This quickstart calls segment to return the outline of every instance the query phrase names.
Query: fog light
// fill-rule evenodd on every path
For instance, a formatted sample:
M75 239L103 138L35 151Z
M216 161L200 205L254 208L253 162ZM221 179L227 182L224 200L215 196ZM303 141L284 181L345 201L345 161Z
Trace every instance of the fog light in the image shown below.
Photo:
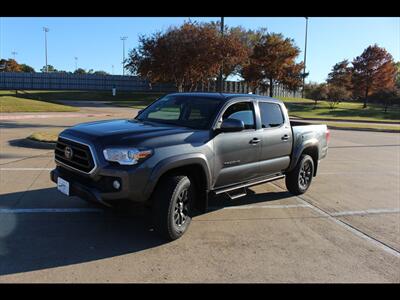
M118 180L114 180L113 183L113 187L118 190L119 189L121 185L119 181Z

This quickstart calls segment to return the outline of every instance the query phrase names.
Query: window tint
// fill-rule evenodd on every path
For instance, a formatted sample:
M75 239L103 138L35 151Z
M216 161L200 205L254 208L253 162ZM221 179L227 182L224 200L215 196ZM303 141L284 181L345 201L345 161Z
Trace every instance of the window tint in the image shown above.
M280 105L275 103L259 102L260 111L261 115L262 127L265 128L273 127L277 127L283 124L284 120Z
M219 99L198 97L182 95L168 95L158 100L144 110L136 119L142 121L150 121L171 124L199 129L204 129L209 127L213 119L218 111L221 104Z
M223 120L230 118L239 120L243 121L244 125L245 125L245 129L254 129L255 127L254 115L253 110L253 104L250 102L240 102L234 104L227 108L222 117Z

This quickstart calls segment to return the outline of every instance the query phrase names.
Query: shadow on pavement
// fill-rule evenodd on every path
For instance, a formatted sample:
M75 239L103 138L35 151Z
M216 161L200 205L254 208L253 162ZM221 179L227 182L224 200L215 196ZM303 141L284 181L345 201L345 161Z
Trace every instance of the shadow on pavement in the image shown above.
M209 204L210 207L219 208L235 206L249 205L263 202L271 202L288 198L294 196L287 191L277 192L256 193L252 190L248 188L247 196L231 200L228 196L224 195L220 195L212 199L210 199Z
M30 123L23 123L5 120L2 120L0 123L0 128L7 129L29 128L65 128L70 126L62 125L40 124L34 123L36 124Z
M42 142L34 141L26 138L24 139L17 139L11 140L8 142L10 146L24 148L43 149L55 149L55 147L56 143L48 142Z
M0 275L11 274L64 266L108 258L144 250L161 245L166 242L159 237L152 230L149 213L145 211L132 212L131 214L105 210L91 212L69 213L17 213L12 211L5 213L0 211ZM0 204L4 204L3 197L18 199L19 192L0 196ZM39 195L53 189L34 190L36 197L35 201L41 201ZM29 196L29 191L24 193L24 198ZM88 204L85 208L96 207ZM14 206L5 207L1 205L3 210Z
M5 275L58 267L87 262L133 253L156 247L167 243L153 231L151 221L151 211L144 209L135 209L135 206L123 205L117 210L96 210L91 212L69 213L18 213L11 211L5 213L0 212L0 275ZM0 195L0 209L33 207L38 208L65 207L65 203L62 198L58 198L54 187L38 190ZM287 192L276 192L257 194L250 190L250 195L236 200L229 200L222 197L215 198L210 201L210 205L226 206L241 205L277 200L292 196ZM70 199L72 205L66 206L70 208L79 203L81 208L89 208L98 207L88 204L83 206L79 199ZM50 204L59 201L58 205Z

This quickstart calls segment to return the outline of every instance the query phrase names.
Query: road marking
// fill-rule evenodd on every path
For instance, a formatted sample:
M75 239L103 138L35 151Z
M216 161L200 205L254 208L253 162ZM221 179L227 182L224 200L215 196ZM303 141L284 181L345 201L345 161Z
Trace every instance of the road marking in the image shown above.
M52 170L55 168L0 168L0 171L39 171L48 170Z
M373 244L377 247L390 254L400 259L400 252L397 250L374 238L370 236L356 228L343 221L336 218L333 215L326 212L302 198L300 195L295 197L304 204L309 206L312 209L328 219L343 227L354 234L363 239ZM281 190L285 190L273 182L270 183Z
M83 213L94 212L98 213L100 212L104 212L104 210L99 208L0 208L0 214L13 214L34 213Z
M279 208L292 208L305 207L309 207L309 205L301 204L294 204L292 205L254 205L236 206L232 206L222 207L214 206L207 208L210 210L219 210L224 209L222 210L233 209L260 209Z
M340 212L330 213L331 216L339 217L343 216L360 215L376 214L387 213L399 213L400 211L400 209L366 209L368 210L352 211L346 211Z

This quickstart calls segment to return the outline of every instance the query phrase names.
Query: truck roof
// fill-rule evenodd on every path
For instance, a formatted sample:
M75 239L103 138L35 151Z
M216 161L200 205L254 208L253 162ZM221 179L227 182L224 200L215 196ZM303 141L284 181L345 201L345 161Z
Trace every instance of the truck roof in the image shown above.
M225 102L231 99L236 98L246 97L246 98L250 97L260 99L267 99L274 102L282 102L281 100L273 98L272 97L253 94L237 93L227 93L205 92L184 92L182 93L171 93L170 95L188 96L203 97L218 99L219 99L224 102Z

